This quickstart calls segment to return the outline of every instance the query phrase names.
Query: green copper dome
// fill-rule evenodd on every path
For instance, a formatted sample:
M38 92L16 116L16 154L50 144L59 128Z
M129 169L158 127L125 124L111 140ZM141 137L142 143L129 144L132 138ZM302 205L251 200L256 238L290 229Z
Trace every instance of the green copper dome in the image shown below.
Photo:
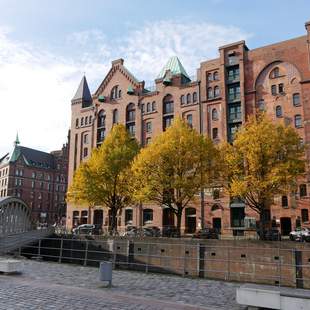
M160 72L157 78L160 79L165 77L167 71L170 70L170 71L172 75L176 75L180 74L184 76L189 79L190 79L188 75L180 61L177 56L174 56L170 58L164 67Z

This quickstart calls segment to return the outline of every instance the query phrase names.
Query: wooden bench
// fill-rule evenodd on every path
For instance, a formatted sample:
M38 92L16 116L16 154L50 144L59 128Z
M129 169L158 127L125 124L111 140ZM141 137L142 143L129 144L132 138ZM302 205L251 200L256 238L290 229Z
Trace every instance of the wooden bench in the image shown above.
M250 284L246 284L237 288L237 294L236 299L239 304L245 305L249 307L248 309L256 309L265 308L269 309L292 310L303 310L310 309L310 290L299 289L283 287L278 287L263 285Z

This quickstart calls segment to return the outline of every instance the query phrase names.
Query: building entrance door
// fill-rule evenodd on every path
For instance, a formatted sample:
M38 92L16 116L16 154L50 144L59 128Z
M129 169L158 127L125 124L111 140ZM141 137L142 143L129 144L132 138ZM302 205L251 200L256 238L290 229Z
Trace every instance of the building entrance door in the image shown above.
M196 209L192 208L186 208L185 211L185 233L194 233L196 230Z
M165 208L164 210L163 208L162 222L162 226L165 227L169 227L174 226L174 212L169 208Z
M221 218L213 218L213 228L219 233L221 233Z
M98 232L99 234L102 230L103 220L103 210L94 210L93 219L93 223L95 226L95 228Z
M281 219L280 217L281 229L281 234L284 236L288 236L291 231L292 227L291 222L291 218L287 217L282 217Z

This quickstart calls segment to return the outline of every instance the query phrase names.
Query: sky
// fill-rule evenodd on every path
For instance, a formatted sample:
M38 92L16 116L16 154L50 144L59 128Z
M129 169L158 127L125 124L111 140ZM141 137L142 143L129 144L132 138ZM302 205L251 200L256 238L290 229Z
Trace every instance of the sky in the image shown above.
M0 157L11 150L17 131L22 145L46 151L58 149L65 143L70 123L71 100L85 72L92 93L104 78L110 68L112 59L125 58L125 66L140 80L145 80L147 85L151 83L171 56L177 55L190 75L194 75L201 61L218 57L218 46L245 39L247 46L251 49L299 36L305 35L304 23L310 19L310 0L193 0L189 1L179 0L122 0L88 0L0 0Z

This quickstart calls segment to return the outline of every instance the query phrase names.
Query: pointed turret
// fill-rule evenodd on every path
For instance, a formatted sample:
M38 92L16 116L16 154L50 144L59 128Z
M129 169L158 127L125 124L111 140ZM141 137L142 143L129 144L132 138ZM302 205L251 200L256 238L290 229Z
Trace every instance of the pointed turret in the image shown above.
M169 71L171 72L172 76L175 75L181 75L187 79L190 80L189 76L188 75L180 61L177 56L172 56L174 57L171 57L163 68L160 72L157 78L158 79L162 79L166 77L166 73Z
M82 108L90 106L92 103L92 98L88 85L85 75L84 75L80 83L75 95L72 100L72 104L73 103L80 101L82 102Z
M20 143L18 133L16 134L16 138L14 142L14 146L18 146Z

